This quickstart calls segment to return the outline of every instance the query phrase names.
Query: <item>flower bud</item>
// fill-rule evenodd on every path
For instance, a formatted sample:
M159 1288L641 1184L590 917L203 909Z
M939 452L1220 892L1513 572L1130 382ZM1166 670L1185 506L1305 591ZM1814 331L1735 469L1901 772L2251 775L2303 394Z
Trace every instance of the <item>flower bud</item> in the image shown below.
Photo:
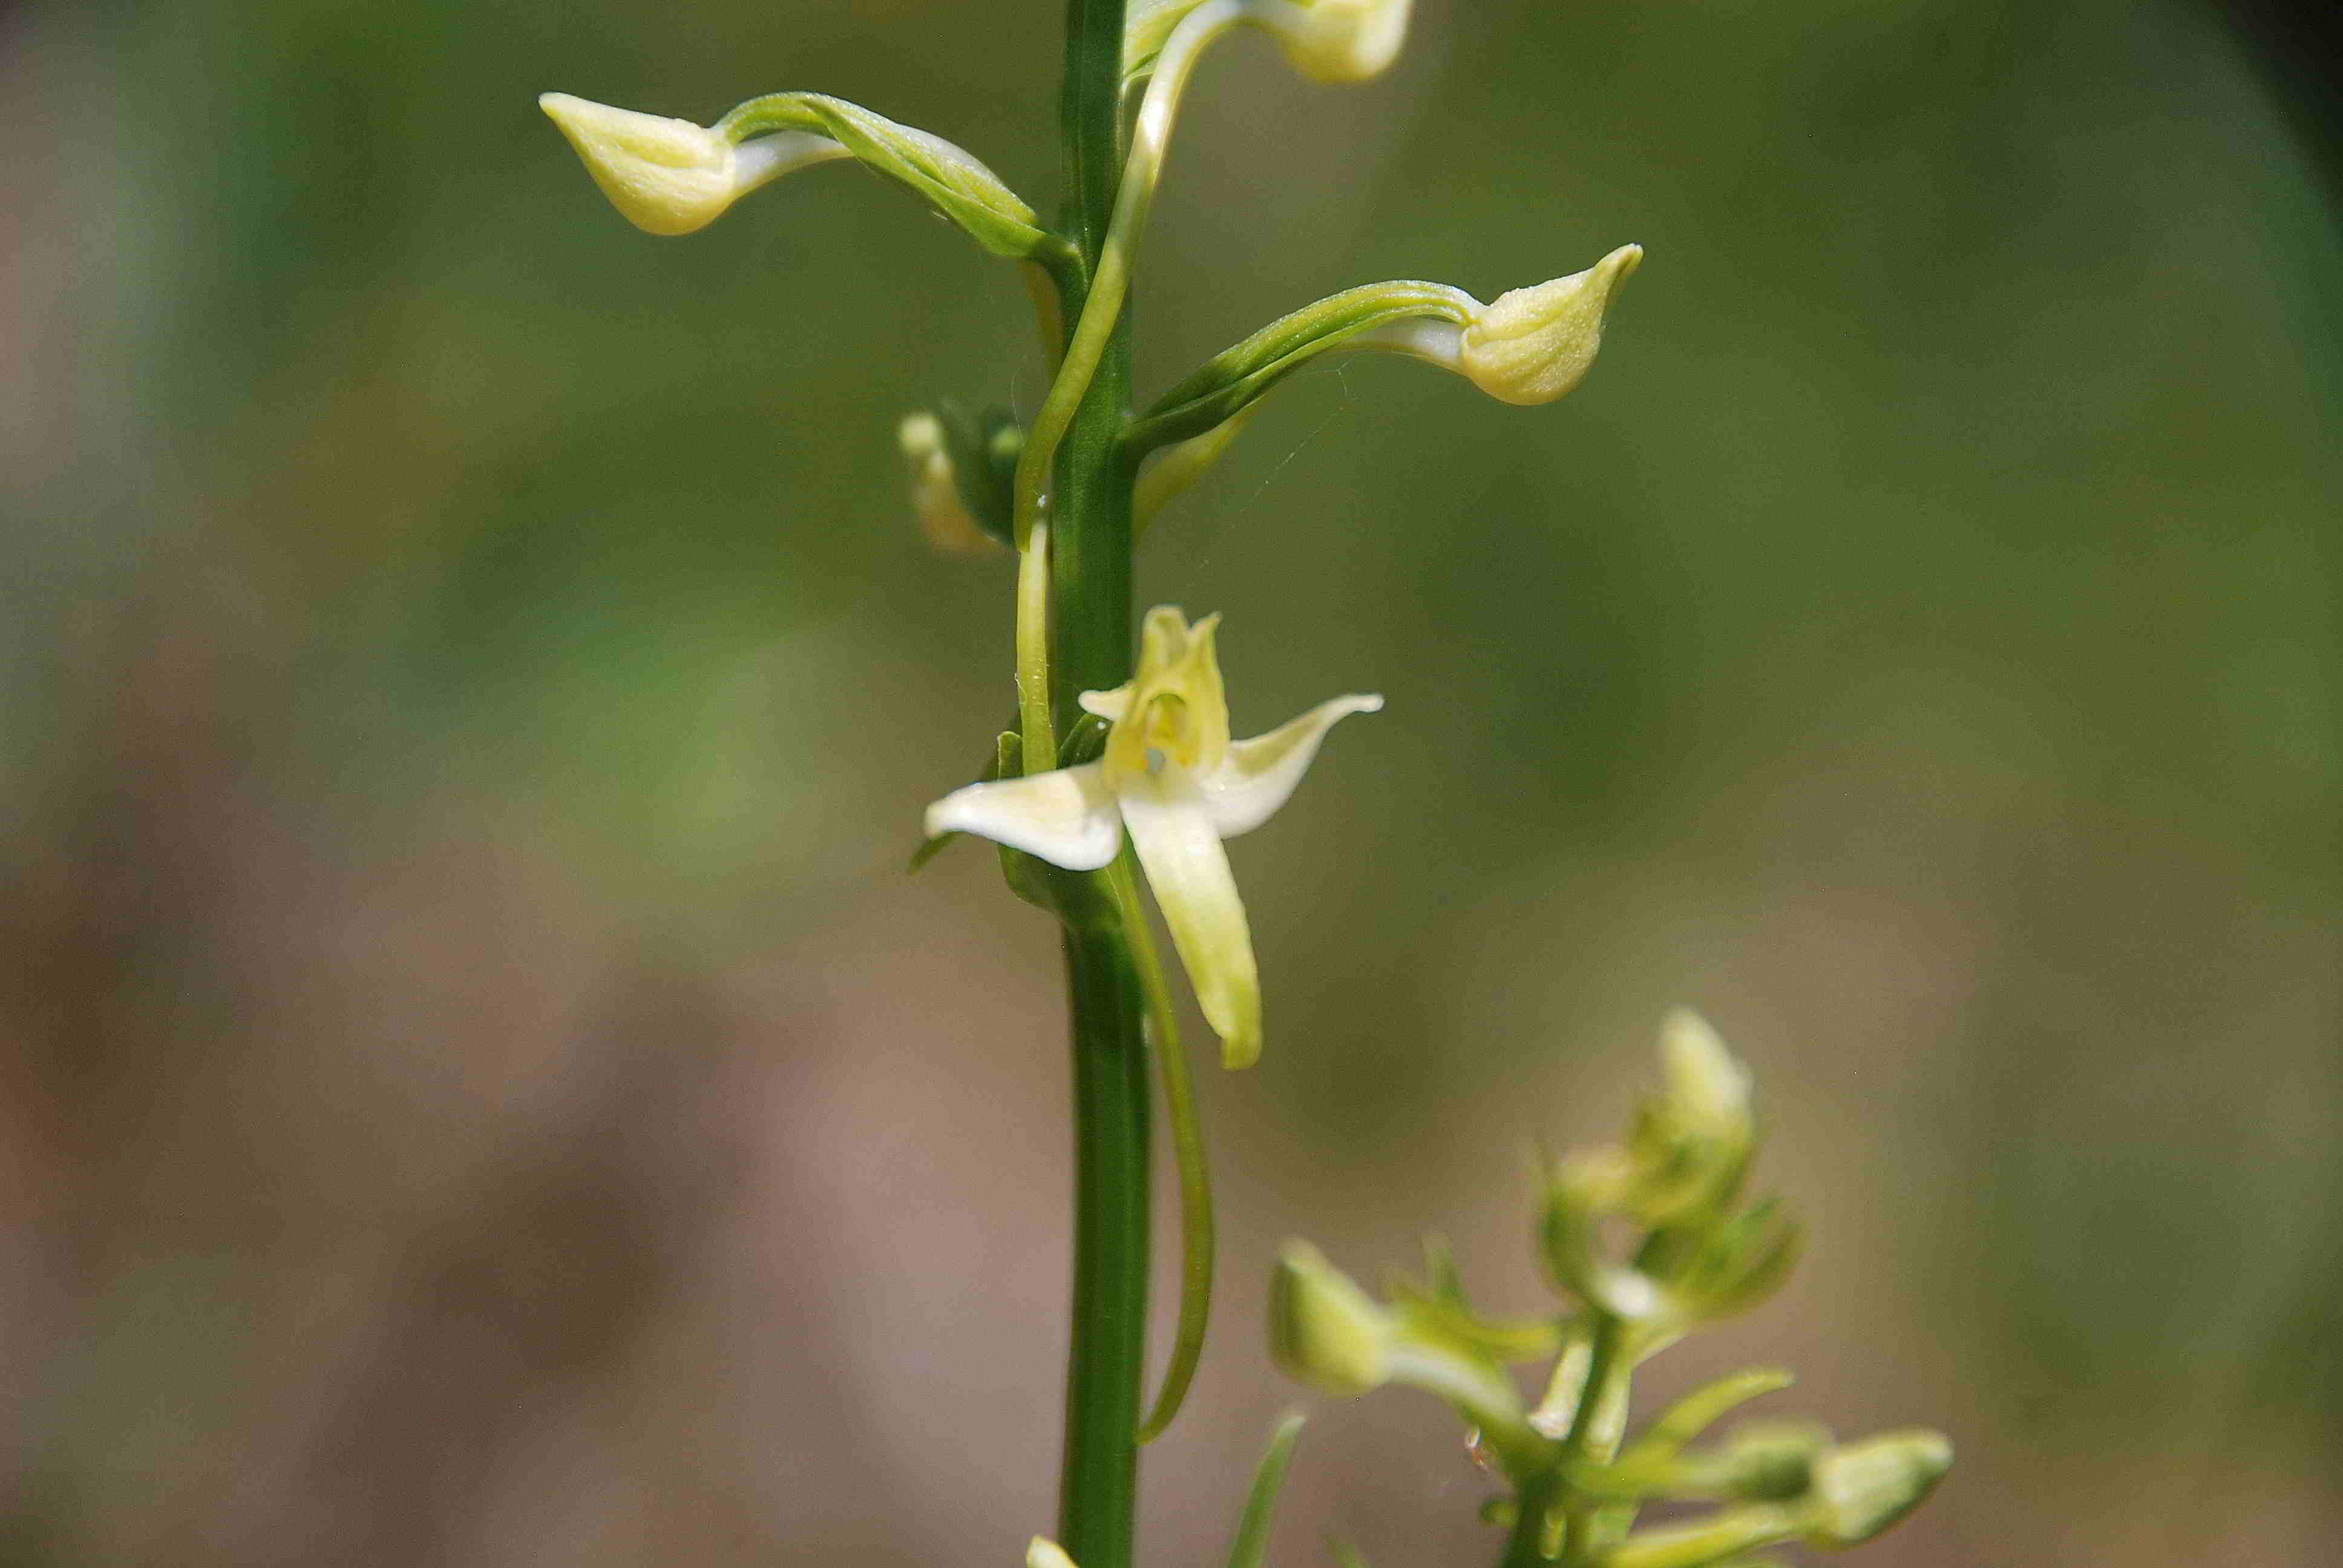
M624 216L646 232L667 236L692 233L713 221L741 196L773 178L811 164L850 155L830 137L806 133L782 133L741 147L721 132L687 121L622 109L558 93L541 94L538 103L578 152L596 184Z
M1044 1537L1036 1536L1031 1540L1026 1555L1026 1568L1077 1568L1071 1559L1057 1543Z
M1554 1162L1547 1173L1546 1200L1539 1232L1543 1257L1551 1281L1598 1310L1624 1320L1638 1321L1655 1317L1666 1302L1654 1281L1639 1270L1614 1262L1605 1253L1601 1221L1619 1210L1634 1172L1619 1151L1604 1149L1574 1154Z
M1283 1246L1272 1283L1269 1320L1272 1356L1289 1373L1325 1392L1348 1398L1380 1387L1389 1377L1393 1332L1390 1317L1354 1283L1306 1243L1295 1241Z
M1802 1515L1807 1542L1830 1547L1854 1546L1876 1536L1924 1502L1950 1467L1953 1452L1948 1440L1936 1432L1916 1429L1885 1433L1825 1452L1814 1462L1811 1499Z
M1682 1008L1672 1010L1663 1022L1660 1044L1666 1101L1679 1124L1708 1136L1746 1140L1750 1131L1752 1091L1751 1075L1732 1055L1709 1024L1696 1013Z
M1816 1460L1829 1450L1830 1433L1816 1422L1800 1420L1747 1422L1735 1430L1720 1452L1704 1462L1689 1466L1696 1477L1718 1493L1751 1500L1779 1501L1796 1499L1810 1489Z
M910 469L912 504L924 538L940 552L957 555L980 555L999 549L999 543L980 525L964 498L941 421L932 413L922 412L905 417L898 430L899 446Z
M1404 39L1413 0L1302 0L1302 6L1271 7L1271 25L1293 66L1315 80L1330 84L1356 83L1381 74L1393 61Z
M1621 283L1636 269L1644 252L1638 245L1621 246L1584 272L1540 285L1507 292L1483 308L1461 334L1461 369L1483 390L1502 402L1535 406L1559 398L1578 385L1592 365L1600 344L1604 312Z
M1795 1526L1784 1510L1760 1503L1725 1510L1701 1520L1637 1531L1600 1557L1606 1568L1720 1568L1748 1563L1748 1553L1777 1543L1795 1533Z

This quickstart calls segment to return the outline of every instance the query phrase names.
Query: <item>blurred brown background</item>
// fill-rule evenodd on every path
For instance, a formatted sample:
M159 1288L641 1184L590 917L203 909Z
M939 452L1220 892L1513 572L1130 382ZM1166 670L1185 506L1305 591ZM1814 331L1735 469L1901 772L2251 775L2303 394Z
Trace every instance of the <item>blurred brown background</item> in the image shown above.
M1010 700L1006 567L930 557L909 521L892 424L939 394L1032 404L1040 388L1017 279L890 189L843 166L793 178L691 240L649 240L610 213L531 100L547 87L705 120L757 91L819 87L958 138L1050 206L1058 7L881 0L202 0L29 5L0 21L0 501L10 540L0 628L0 1432L9 1565L1009 1563L1051 1513L1068 1171L1051 936L970 849L904 879L920 804L969 776ZM1813 1251L1785 1298L1654 1368L1657 1392L1728 1362L1785 1360L1841 1432L1932 1421L1963 1454L1937 1503L1859 1560L1902 1565L2327 1562L2343 1523L2338 996L2338 218L2299 126L2211 7L2006 0L1426 0L1400 67L1363 89L1301 86L1257 37L1224 45L1199 78L1141 276L1141 384L1152 389L1279 311L1363 279L1423 275L1490 295L1645 244L1595 376L1558 408L1507 410L1417 365L1362 361L1294 383L1150 542L1143 599L1221 610L1241 731L1339 689L1383 689L1390 710L1345 727L1286 816L1234 852L1262 949L1272 1037L1260 1070L1205 1085L1227 1223L1221 1323L1192 1412L1149 1457L1150 1563L1211 1562L1285 1387L1261 1352L1259 1288L1277 1239L1304 1233L1366 1276L1444 1230L1488 1300L1534 1306L1526 1150L1610 1134L1668 1002L1698 1004L1759 1070L1773 1136L1764 1171L1813 1221ZM1384 1568L1487 1561L1475 1478L1443 1413L1393 1393L1324 1410L1305 1435L1277 1555L1301 1564L1339 1533Z

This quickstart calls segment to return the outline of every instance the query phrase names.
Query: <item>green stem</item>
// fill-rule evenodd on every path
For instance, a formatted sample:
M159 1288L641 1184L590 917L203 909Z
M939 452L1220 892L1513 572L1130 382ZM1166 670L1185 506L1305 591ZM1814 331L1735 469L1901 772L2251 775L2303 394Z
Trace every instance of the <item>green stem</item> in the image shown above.
M1020 541L1015 617L1016 674L1023 770L1028 776L1057 767L1058 742L1054 725L1050 651L1050 531L1046 522L1036 519Z
M1109 919L1064 931L1073 1039L1076 1181L1072 1335L1066 1394L1066 1435L1061 1482L1058 1541L1081 1568L1131 1568L1149 1266L1150 1090L1141 1012L1141 988L1119 928Z
M1606 1313L1598 1313L1594 1322L1585 1389L1564 1445L1558 1473L1584 1458L1606 1462L1614 1456L1624 1412L1624 1380L1632 1374L1634 1362L1627 1344L1629 1330L1624 1322ZM1564 1503L1566 1557L1572 1563L1591 1562L1595 1542L1594 1526L1602 1509L1595 1500L1575 1495Z
M1061 441L1077 440L1086 412L1098 407L1097 386L1116 377L1117 345L1122 345L1121 377L1127 384L1128 317L1124 309L1133 261L1159 181L1179 103L1190 74L1206 45L1242 15L1234 0L1209 0L1182 21L1166 45L1142 97L1127 160L1102 186L1080 185L1079 217L1083 255L1089 266L1089 285L1057 375L1032 421L1013 483L1012 515L1020 538L1042 509L1046 478ZM1115 427L1105 434L1110 442L1121 438L1122 390L1117 389ZM1096 140L1076 145L1070 131L1070 154L1095 155ZM1070 86L1065 102L1071 115L1077 99ZM1061 491L1048 503L1054 509L1066 500ZM1119 94L1120 40L1118 35L1116 90Z
M1076 1186L1073 1282L1058 1541L1081 1568L1131 1568L1149 1280L1151 1104L1141 985L1124 931L1094 878L1061 878L1073 1059ZM1079 690L1118 687L1131 677L1132 635L1130 466L1115 453L1128 403L1129 334L1120 314L1056 445L1044 558L1031 564L1048 572L1049 705L1070 721ZM1066 155L1067 227L1092 276L1115 203L1124 0L1068 0L1061 118ZM1087 301L1067 298L1066 317L1079 317Z
M1568 1523L1565 1556L1576 1563L1588 1544L1587 1529L1593 1508L1582 1502L1567 1500L1566 1472L1573 1463L1608 1445L1614 1439L1598 1429L1621 1399L1617 1384L1633 1365L1624 1352L1625 1324L1600 1312L1594 1316L1585 1377L1571 1422L1554 1462L1533 1473L1521 1486L1517 1513L1500 1568L1544 1568L1554 1560L1550 1551L1550 1517L1559 1505Z

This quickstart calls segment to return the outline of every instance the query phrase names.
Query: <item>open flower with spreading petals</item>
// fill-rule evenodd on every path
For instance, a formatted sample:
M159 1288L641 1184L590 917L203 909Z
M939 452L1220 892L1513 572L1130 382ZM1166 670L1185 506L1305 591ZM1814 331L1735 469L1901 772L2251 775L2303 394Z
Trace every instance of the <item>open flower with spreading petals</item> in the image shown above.
M1378 710L1381 696L1355 694L1333 698L1265 735L1233 742L1214 644L1217 615L1190 626L1177 608L1159 606L1144 620L1138 671L1125 687L1081 695L1083 709L1111 722L1103 754L1097 761L958 789L928 808L928 834L970 831L1072 870L1100 869L1114 859L1126 829L1209 1022L1222 1038L1225 1064L1242 1068L1257 1059L1262 1042L1259 984L1247 920L1221 841L1259 827L1290 799L1332 725L1350 714Z

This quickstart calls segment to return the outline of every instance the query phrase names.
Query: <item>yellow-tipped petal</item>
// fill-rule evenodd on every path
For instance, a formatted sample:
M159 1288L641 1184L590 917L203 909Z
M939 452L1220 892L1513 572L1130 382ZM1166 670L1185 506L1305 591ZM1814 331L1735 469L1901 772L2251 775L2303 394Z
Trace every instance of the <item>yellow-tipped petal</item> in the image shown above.
M1026 1556L1026 1568L1077 1568L1071 1557L1055 1543L1044 1537L1036 1536L1030 1542Z
M1225 1068L1249 1067L1258 1059L1262 1042L1260 985L1249 926L1224 850L1197 782L1178 762L1166 759L1158 770L1117 781L1114 787L1125 827L1204 1015L1222 1041Z
M1520 405L1542 404L1561 397L1577 386L1591 367L1600 345L1605 310L1620 285L1634 271L1644 255L1639 245L1621 246L1585 271L1534 286L1510 291L1483 308L1461 334L1461 369L1483 391L1503 402Z

